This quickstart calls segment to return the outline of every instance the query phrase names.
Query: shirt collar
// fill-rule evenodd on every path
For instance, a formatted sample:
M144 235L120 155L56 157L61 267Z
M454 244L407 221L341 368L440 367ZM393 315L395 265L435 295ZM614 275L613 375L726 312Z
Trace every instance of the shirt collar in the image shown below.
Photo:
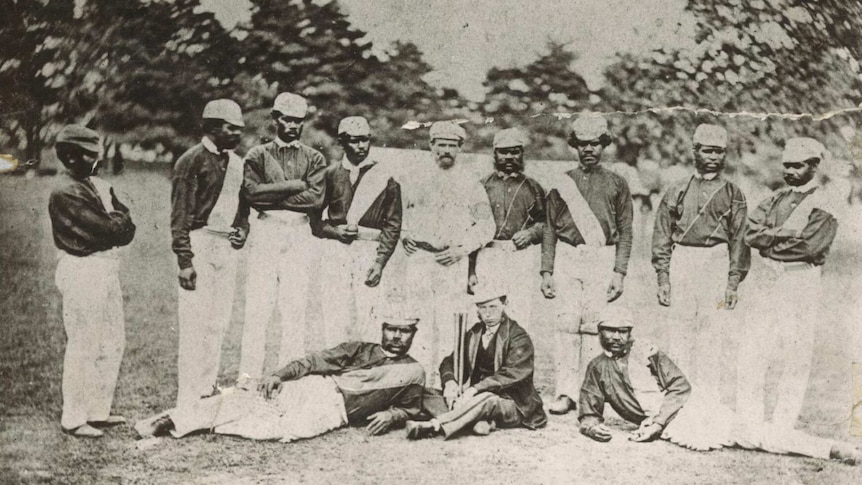
M580 163L578 163L578 169L585 173L597 173L602 170L602 165L603 164L599 163L588 168L584 165Z
M790 190L794 192L800 193L804 193L808 192L817 187L818 187L818 183L815 177L807 183L801 186L790 186Z
M280 148L297 148L301 145L298 139L296 139L290 142L289 143L282 140L278 137L276 135L275 141L276 145Z
M371 166L377 163L371 158L369 154L360 164L356 165L352 164L345 155L342 159L341 164L343 168L351 172L358 172L363 168Z
M483 322L484 335L488 338L492 338L488 336L492 336L495 335L500 328L502 323L502 319L500 322L492 327L487 326Z
M713 180L717 178L719 174L715 172L704 174L698 173L700 172L695 172L695 178L708 181Z
M399 357L399 355L388 351L386 350L381 346L381 350L384 355L388 358L392 358L393 359Z
M219 151L217 147L213 141L207 136L202 136L201 143L207 151L220 156L223 152Z
M521 172L516 172L511 174L507 174L501 171L497 170L495 173L497 177L504 180L511 179L517 179L522 177L525 175Z

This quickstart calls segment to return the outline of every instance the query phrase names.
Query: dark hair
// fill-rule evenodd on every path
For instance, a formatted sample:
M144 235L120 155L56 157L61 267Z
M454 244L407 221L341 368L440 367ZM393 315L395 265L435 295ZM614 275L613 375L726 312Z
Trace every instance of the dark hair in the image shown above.
M610 135L606 133L604 133L598 138L603 147L607 147L612 143L612 139ZM568 142L569 146L576 148L579 141L581 141L577 137L574 132L570 134Z

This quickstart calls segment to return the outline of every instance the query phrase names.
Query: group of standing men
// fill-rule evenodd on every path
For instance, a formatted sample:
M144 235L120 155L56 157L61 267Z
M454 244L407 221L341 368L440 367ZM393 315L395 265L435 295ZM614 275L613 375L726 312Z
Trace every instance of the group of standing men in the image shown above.
M282 324L278 367L293 366L305 353L307 284L318 254L325 293L322 335L328 348L348 340L371 340L379 330L372 322L393 326L405 316L386 319L381 315L396 295L428 331L417 337L413 354L451 405L454 397L445 387L452 379L452 315L467 309L468 293L503 287L488 300L477 301L485 327L475 326L470 358L483 358L484 382L500 370L502 352L529 363L529 386L519 395L518 405L502 413L499 402L473 402L477 417L509 416L500 423L525 420L523 405L535 407L531 342L528 360L524 349L488 350L498 333L528 341L533 297L537 291L558 302L555 335L555 398L548 410L562 415L583 402L589 361L603 352L613 354L600 336L603 311L622 295L632 246L632 200L626 180L601 166L602 152L612 141L605 118L586 114L573 121L568 142L578 153L579 166L557 177L547 189L523 173L527 137L518 129L499 130L493 140L494 170L476 181L455 164L467 134L456 122L435 122L430 129L430 147L434 162L425 173L401 177L398 168L375 158L368 120L353 115L340 121L337 132L344 159L328 165L323 155L300 141L309 106L302 96L284 92L276 97L271 114L277 131L275 140L252 148L243 160L235 154L244 124L240 107L231 100L213 100L203 109L203 140L176 160L173 176L171 228L179 269L179 346L177 408L188 407L219 392L216 384L223 336L232 312L238 251L249 242L248 271L239 381L264 378L265 331L276 307ZM653 237L653 263L658 276L658 303L671 308L681 326L672 333L687 339L680 360L705 388L717 387L719 310L736 308L738 288L750 268L750 248L756 248L771 271L767 293L753 301L770 307L770 318L747 321L748 333L740 338L740 363L745 362L738 411L763 419L763 392L767 360L763 335L780 327L783 340L794 349L779 383L779 403L774 420L791 429L800 411L810 368L822 266L838 227L814 176L827 150L813 138L788 139L782 162L788 188L777 191L748 215L744 194L722 175L727 144L727 131L715 125L700 125L693 135L696 174L670 187L658 209ZM74 125L63 130L57 140L58 156L69 169L74 182L52 194L50 207L55 241L63 253L57 279L64 298L64 321L69 339L64 377L63 429L78 436L101 436L91 424L123 422L108 413L117 369L76 369L90 361L77 336L85 324L76 308L86 305L102 307L106 329L122 312L119 290L100 293L101 301L82 296L68 280L71 264L109 273L114 282L116 267L101 262L113 247L130 243L134 230L128 211L91 171L98 156L98 134ZM74 386L96 376L105 381L105 394L95 408ZM394 270L385 272L400 242L404 250ZM502 314L481 312L498 300L508 309ZM110 347L117 365L122 353L103 338L100 351ZM532 410L534 427L545 422ZM494 379L492 389L508 389Z

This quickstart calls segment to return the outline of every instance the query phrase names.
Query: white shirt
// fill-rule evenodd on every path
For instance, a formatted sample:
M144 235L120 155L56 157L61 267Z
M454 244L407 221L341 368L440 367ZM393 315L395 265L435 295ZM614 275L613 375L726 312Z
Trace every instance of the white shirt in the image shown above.
M818 182L816 177L815 177L807 183L801 186L790 186L791 191L800 193L804 193L809 191L819 186Z
M493 326L485 325L485 330L482 336L481 344L484 349L487 349L490 343L493 339L500 327L500 323L499 322Z

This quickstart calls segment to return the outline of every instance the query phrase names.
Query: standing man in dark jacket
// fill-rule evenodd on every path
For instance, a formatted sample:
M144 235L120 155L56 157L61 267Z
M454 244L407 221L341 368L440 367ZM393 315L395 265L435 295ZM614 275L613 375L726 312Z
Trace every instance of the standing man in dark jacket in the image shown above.
M338 127L338 139L344 151L344 158L326 169L324 209L310 213L312 233L323 240L320 270L325 299L322 306L325 344L331 346L343 341L356 339L364 341L375 336L377 330L371 323L371 315L374 308L379 307L385 293L386 283L381 284L384 270L398 243L401 231L402 213L401 188L393 177L391 167L377 161L371 148L371 129L365 117L352 116L342 119Z
M701 123L694 131L693 144L696 173L671 185L665 193L656 213L652 244L652 263L657 275L659 304L670 308L672 329L668 333L673 344L671 349L679 364L690 371L695 382L710 388L719 388L721 373L722 334L729 331L730 319L724 314L736 307L738 287L750 268L750 248L744 243L747 209L745 196L737 185L723 177L727 145L727 131L721 126Z
M555 400L548 406L551 414L564 414L575 408L575 399L587 362L599 352L593 335L597 333L595 317L600 310L621 297L633 242L633 208L630 190L624 178L603 167L603 152L612 142L605 117L598 114L586 114L577 118L571 125L569 145L578 150L578 167L558 176L548 189L547 202L547 222L543 231L541 272L542 276L541 291L546 298L560 297L557 312L558 328L555 337Z
M761 202L749 216L745 242L758 251L765 270L756 290L758 294L739 341L738 366L737 411L751 419L765 420L765 389L770 361L774 358L780 359L780 376L769 376L778 382L776 390L777 400L772 419L773 424L793 429L802 409L813 359L815 339L821 317L822 269L838 230L836 198L819 185L816 172L827 155L826 148L818 141L811 138L792 138L787 141L782 158L784 178L789 187L781 188ZM783 329L777 339L772 334L777 327Z
M207 102L202 115L203 136L200 143L187 150L177 161L173 169L171 201L172 205L171 222L172 244L179 266L178 318L179 322L178 379L177 405L189 400L196 400L213 392L218 375L222 343L233 309L238 254L236 250L244 245L248 228L240 225L240 192L243 179L243 160L233 151L238 145L244 123L239 105L227 98Z
M277 131L276 140L251 148L245 158L243 194L257 215L250 228L245 312L239 372L253 378L262 377L264 361L266 328L278 306L282 334L278 356L279 367L305 354L306 316L308 285L316 242L311 233L308 214L321 208L324 196L324 174L326 162L322 154L300 141L308 109L306 98L292 93L281 93L275 99L271 115ZM248 210L241 217L241 224L248 226Z
M545 191L539 183L524 174L524 152L528 137L518 129L511 128L498 131L494 138L494 171L481 180L488 197L496 227L493 240L471 255L470 284L488 284L492 282L508 281L510 286L506 312L516 318L523 327L529 328L532 318L532 303L539 290L539 260L545 217Z
M420 439L442 433L447 440L463 429L471 427L476 434L487 435L493 427L508 428L521 426L531 429L543 428L547 422L541 398L533 385L534 367L534 351L532 342L527 332L505 314L506 298L505 291L489 287L476 286L476 299L480 321L467 334L465 339L462 377L458 379L454 353L445 358L440 367L441 379L444 385L443 398L452 410L438 415L428 422L407 421L407 438Z
M110 413L125 342L123 300L119 279L119 256L116 248L127 245L132 241L136 229L131 219L128 208L119 201L111 185L93 174L103 150L98 133L80 125L66 125L57 136L55 148L59 159L67 170L68 178L50 194L49 209L54 241L60 255L55 277L56 284L63 298L63 323L67 338L63 368L62 392L63 404L61 423L63 431L77 437L101 437L104 433L96 427L125 423L125 418Z

